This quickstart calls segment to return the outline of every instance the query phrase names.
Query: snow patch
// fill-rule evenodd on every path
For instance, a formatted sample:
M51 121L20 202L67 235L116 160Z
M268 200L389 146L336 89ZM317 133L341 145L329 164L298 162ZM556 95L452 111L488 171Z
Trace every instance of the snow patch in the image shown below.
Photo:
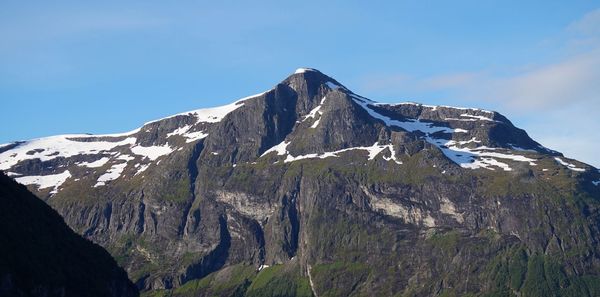
M478 120L487 121L498 122L491 118L483 116L474 115L466 114L467 113L459 115L462 117L470 118Z
M282 142L270 148L264 152L261 156L262 157L272 152L277 152L277 155L286 155L287 153L287 147L291 142L282 141Z
M209 135L202 131L199 131L195 132L190 132L186 134L182 135L187 138L186 143L190 143L207 137Z
M492 158L508 159L514 161L529 162L530 166L535 166L534 160L520 155L509 154L494 152L488 152L483 150L494 150L494 148L480 147L475 149L463 148L456 145L462 145L473 142L480 142L473 138L467 141L457 141L432 137L431 135L439 132L448 133L464 133L469 132L463 129L453 129L448 127L436 126L433 123L423 122L417 119L411 119L406 121L394 120L373 110L368 103L362 100L353 100L373 117L382 121L387 125L399 127L409 132L420 131L426 135L425 138L428 142L435 145L442 150L444 154L454 162L464 168L468 168L472 169L483 168L494 170L489 166L494 166L499 167L506 171L513 170L506 164L498 161ZM461 116L474 118L481 120L493 120L489 118L481 116L475 116L467 114L462 114ZM415 103L401 103L404 104L410 104L421 105Z
M138 164L137 163L136 168L138 168L138 171L133 175L135 176L145 171L150 165L151 164L144 164L142 165Z
M573 171L582 172L586 171L585 170L584 168L580 168L576 167L576 165L569 163L565 161L558 157L553 158L560 164L567 167L569 169Z
M306 115L302 121L303 122L307 120L312 118L314 119L317 115L318 113L319 117L311 126L313 129L317 127L320 121L320 115L321 117L323 113L320 110L326 99L326 97L323 97L320 102L318 106L314 108Z
M465 144L478 141L474 138L468 141L459 141L440 139L435 139L428 136L427 141L439 147L447 157L457 164L464 168L473 169L483 168L491 170L495 170L491 166L499 167L505 171L512 171L512 168L507 164L499 161L493 158L504 159L521 162L528 162L530 166L536 166L535 159L533 159L520 155L490 151L496 149L483 146L475 148L463 148L456 145L459 144Z
M129 136L133 134L138 133L141 129L141 127L130 131L122 133L101 134L86 134L87 137L118 137Z
M20 183L26 185L30 185L34 184L38 186L38 189L43 189L52 187L54 189L49 193L53 194L57 193L58 189L71 175L68 169L63 172L58 174L49 175L31 176L16 177L15 180Z
M420 131L427 134L431 134L439 132L448 133L461 133L467 130L461 129L455 129L447 127L435 126L434 123L423 122L417 119L410 119L406 121L399 121L383 115L370 108L368 103L357 99L353 96L353 100L365 110L371 116L384 122L388 126L394 126L399 127L409 132Z
M181 113L148 122L146 122L143 126L160 121L178 116L191 115L197 117L197 123L216 123L221 121L225 116L244 105L244 101L253 98L261 96L267 93L273 89L271 89L264 92L239 99L232 103L223 106L208 108L199 109Z
M291 143L284 141L279 144L271 148L263 153L261 157L266 155L272 152L277 152L278 156L286 155L286 159L284 159L284 163L288 163L300 160L307 159L317 159L315 158L323 159L331 157L339 157L339 154L350 151L355 150L365 150L369 153L368 160L372 160L383 151L387 148L390 152L391 156L389 157L383 156L384 160L389 161L393 161L398 164L402 164L403 163L396 158L394 149L392 144L384 145L380 145L376 142L374 145L367 147L352 147L330 152L318 153L313 153L304 155L296 156L292 156L287 150L287 146Z
M77 138L83 138L98 137L87 135L78 134L74 135L61 135L42 138L31 140L23 143L10 150L0 153L0 170L5 170L10 168L23 160L34 159L39 159L42 161L48 161L60 157L68 158L77 155L96 154L113 149L119 146L126 145L131 145L136 142L136 138L130 137L123 140L113 142L107 141L77 141Z
M226 115L239 108L245 104L239 101L228 105L212 108L201 109L191 112L193 114L197 117L197 121L200 122L213 123L220 122Z
M185 125L187 126L180 127L167 134L167 138L171 137L172 136L178 135L182 135L186 133L192 127L189 125Z
M131 148L132 153L142 156L147 157L151 160L155 160L160 157L166 155L167 155L174 151L174 149L172 148L167 144L163 146L154 146L146 147L138 145Z
M504 163L492 158L480 158L482 159L477 159L473 161L470 163L460 163L461 167L465 168L474 169L483 168L488 169L493 171L494 169L489 166L493 166L498 167L506 171L512 171L512 169L508 164Z
M123 160L127 162L135 159L135 157L125 154L123 155L121 155L117 157L117 160Z
M90 168L96 168L104 166L110 159L111 158L105 157L104 157L100 159L92 162L82 162L75 164L77 165Z
M388 146L388 150L389 148L391 154L390 157L383 156L383 159L387 161L394 161L395 163L400 165L403 164L400 160L397 159L396 154L396 153L392 144L389 144Z
M307 72L318 72L318 71L312 68L299 68L295 70L294 74L301 74Z
M323 97L320 102L318 106L314 108L304 117L303 121L305 121L310 118L315 118L315 117L317 113L322 114L322 112L320 112L320 110L326 99L326 97Z
M320 122L320 118L318 119L312 124L310 128L317 128Z
M124 154L117 157L116 159L119 160L126 161L123 163L115 164L102 175L98 178L97 182L93 187L105 186L106 182L114 180L120 177L121 174L128 164L128 162L135 159L135 157L128 155Z
M181 127L167 134L167 138L173 136L178 135L183 137L186 138L186 143L190 143L204 138L208 136L208 134L203 131L189 132L189 131L192 127L191 125L188 125Z
M107 170L107 172L99 177L96 184L92 187L97 187L106 185L106 182L108 182L116 179L120 177L121 174L126 167L128 163L129 162L125 162L123 163L116 164L111 167L111 168Z
M477 140L476 137L474 137L469 140L465 141L460 141L450 140L445 143L446 146L454 146L458 144L459 145L464 145L472 143L481 143L481 141Z

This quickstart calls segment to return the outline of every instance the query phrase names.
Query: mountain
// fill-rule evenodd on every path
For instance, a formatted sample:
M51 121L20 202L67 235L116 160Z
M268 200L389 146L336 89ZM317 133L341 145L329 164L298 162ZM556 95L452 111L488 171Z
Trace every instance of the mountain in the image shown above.
M124 272L104 249L74 233L64 222L59 214L31 193L23 186L18 184L0 172L0 217L3 221L0 225L0 237L3 241L0 245L0 296L138 296L137 289Z
M599 241L600 171L542 146L499 113L478 109L423 105L415 103L381 104L356 94L332 78L314 69L302 68L269 90L222 107L191 111L144 124L139 130L114 135L64 135L7 144L0 147L0 168L58 211L74 230L106 248L128 272L139 288L156 295L191 296L439 296L470 295L509 296L600 296L600 258Z

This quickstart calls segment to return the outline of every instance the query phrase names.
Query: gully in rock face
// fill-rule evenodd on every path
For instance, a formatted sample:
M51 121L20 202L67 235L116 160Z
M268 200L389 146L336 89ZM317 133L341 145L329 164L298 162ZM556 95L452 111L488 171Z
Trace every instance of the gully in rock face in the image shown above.
M381 104L356 94L332 78L312 68L301 68L267 91L221 107L196 110L150 122L131 132L112 135L60 135L12 144L0 148L0 168L58 211L71 228L110 251L141 290L176 296L246 295L257 296L276 291L288 296L318 295L427 296L438 294L463 295L476 294L533 296L560 291L589 297L600 294L596 285L600 280L599 233L600 175L597 169L542 146L499 113L480 109L422 105L415 103Z

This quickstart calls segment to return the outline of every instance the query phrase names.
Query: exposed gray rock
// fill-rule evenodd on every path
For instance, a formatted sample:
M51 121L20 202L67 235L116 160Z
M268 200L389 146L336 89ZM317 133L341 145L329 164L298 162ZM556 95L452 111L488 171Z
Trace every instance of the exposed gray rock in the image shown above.
M72 176L57 187L40 188L32 183L29 188L62 214L69 226L108 249L128 271L131 278L144 290L175 288L216 271L230 271L234 265L282 265L299 268L298 275L309 278L315 295L359 295L437 295L446 291L455 294L508 291L525 295L532 280L523 275L518 287L494 281L512 255L523 250L530 262L538 256L556 265L572 284L600 276L598 252L598 212L600 189L591 182L600 179L597 169L544 148L500 114L483 110L428 106L416 104L381 105L352 93L338 82L315 70L296 73L263 94L243 100L217 121L204 121L194 112L152 122L129 135L74 138L78 141L126 142L128 138L136 138L129 143L90 153L50 158L41 151L14 163L9 155L28 143L19 144L0 154L0 164L16 163L5 169L16 177L55 174L68 169ZM99 177L123 162L127 163L116 178L96 187ZM97 161L106 156L111 159L99 167L85 167L77 163ZM151 152L141 153L139 147L155 147ZM567 167L554 158L573 164Z

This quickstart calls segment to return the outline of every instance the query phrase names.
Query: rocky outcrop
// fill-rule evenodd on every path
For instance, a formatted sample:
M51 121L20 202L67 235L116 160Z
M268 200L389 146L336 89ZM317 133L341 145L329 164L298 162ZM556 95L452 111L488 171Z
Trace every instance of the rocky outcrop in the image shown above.
M333 79L313 69L301 69L268 91L221 108L194 111L153 122L125 135L101 137L103 150L73 154L61 152L56 156L41 144L24 142L0 153L0 167L25 184L37 175L58 174L68 169L71 176L57 186L30 182L30 188L57 210L73 229L107 248L142 290L167 290L167 295L193 291L195 295L226 294L257 294L271 290L284 290L288 295L349 296L415 296L485 294L536 296L576 294L594 296L600 273L598 243L599 170L543 147L501 115L490 111L409 103L380 104L357 95ZM99 137L75 136L70 141L96 141ZM114 180L100 177L119 170ZM23 149L46 149L27 155Z

